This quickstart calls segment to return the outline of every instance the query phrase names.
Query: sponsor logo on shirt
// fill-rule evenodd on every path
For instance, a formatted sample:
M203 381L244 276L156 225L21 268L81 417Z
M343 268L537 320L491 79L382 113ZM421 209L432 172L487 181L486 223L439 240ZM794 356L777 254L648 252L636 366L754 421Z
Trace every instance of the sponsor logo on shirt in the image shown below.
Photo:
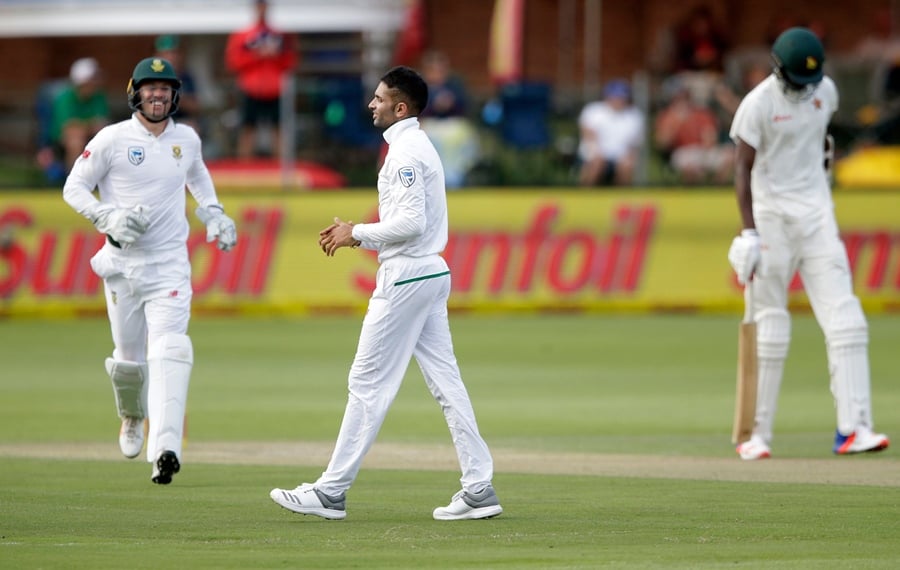
M143 147L128 147L128 159L132 164L136 166L141 164L144 160L145 156L145 152Z
M777 123L790 120L792 119L792 115L775 115L773 119L773 122Z
M87 159L91 154L91 153L89 150L85 149L82 154L81 156L83 159Z
M411 167L403 167L399 169L398 173L400 181L403 186L408 188L412 186L415 181L415 170Z
M172 148L172 155L176 160L180 160L182 157L182 147L179 145L173 145Z

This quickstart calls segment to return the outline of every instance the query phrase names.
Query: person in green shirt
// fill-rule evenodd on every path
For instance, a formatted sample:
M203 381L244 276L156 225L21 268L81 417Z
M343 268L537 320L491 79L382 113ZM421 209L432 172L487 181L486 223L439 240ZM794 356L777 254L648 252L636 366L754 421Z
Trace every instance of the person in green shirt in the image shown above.
M69 77L71 84L60 91L53 101L53 118L50 131L50 139L63 153L66 171L70 170L75 160L83 151L87 143L101 128L109 123L109 110L107 97L102 84L102 74L98 62L93 58L80 58L72 64Z

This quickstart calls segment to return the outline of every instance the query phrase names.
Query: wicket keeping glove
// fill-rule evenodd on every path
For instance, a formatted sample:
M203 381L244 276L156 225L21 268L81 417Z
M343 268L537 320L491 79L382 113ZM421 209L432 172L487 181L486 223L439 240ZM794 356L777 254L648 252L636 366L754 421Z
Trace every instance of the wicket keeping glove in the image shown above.
M728 253L728 259L736 274L739 284L746 284L760 267L761 263L760 244L759 235L755 229L744 229L739 236L734 238Z
M93 211L93 223L99 231L106 234L117 243L123 245L129 245L135 242L149 227L149 219L143 214L145 206L139 205L129 208L119 208L110 204L101 204Z
M197 216L207 227L207 243L217 239L217 248L223 251L230 251L237 243L236 227L232 219L225 215L223 206L219 205L212 205L205 207L198 207L195 211Z

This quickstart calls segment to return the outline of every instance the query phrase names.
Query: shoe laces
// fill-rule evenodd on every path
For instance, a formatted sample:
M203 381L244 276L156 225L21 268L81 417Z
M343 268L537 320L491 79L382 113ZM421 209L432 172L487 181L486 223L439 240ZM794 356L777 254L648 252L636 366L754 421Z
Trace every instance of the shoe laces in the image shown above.
M132 437L137 437L139 434L139 428L141 428L141 419L132 417L128 417L124 419L123 426L123 431L127 436Z

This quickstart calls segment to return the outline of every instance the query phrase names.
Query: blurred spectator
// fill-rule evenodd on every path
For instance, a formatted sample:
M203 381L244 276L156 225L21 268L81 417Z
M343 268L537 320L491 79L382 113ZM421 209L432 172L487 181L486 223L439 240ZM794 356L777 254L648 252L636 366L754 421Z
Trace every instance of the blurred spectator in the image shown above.
M714 92L715 102L722 111L729 125L743 97L771 73L771 65L768 60L748 60L739 71L740 82L736 89L732 88L727 82L723 81L718 84Z
M900 55L900 31L894 27L891 6L885 6L876 10L873 14L869 32L862 38L853 51L853 56L859 60L871 62L877 62L886 59L891 60Z
M681 21L670 27L661 28L651 51L649 65L655 72L666 76L680 72L709 72L720 73L723 69L725 54L729 47L726 35L716 21L711 9L705 5L699 5L690 10Z
M725 58L725 78L714 88L713 101L725 111L720 119L729 126L742 97L772 72L771 47L779 35L787 29L800 25L797 17L791 13L780 11L776 16L770 17L758 42L744 44L729 50ZM726 131L725 138L731 140Z
M666 77L677 74L684 85L689 88L693 97L698 101L711 102L716 85L724 75L726 55L729 49L728 37L716 19L712 10L709 6L702 4L693 7L682 20L672 27L663 30L652 53L650 63L657 73Z
M189 125L202 135L200 127L201 117L201 108L196 89L196 84L192 75L185 67L183 61L183 53L179 36L175 35L161 35L155 39L155 56L169 61L176 71L182 83L179 93L178 109L173 117L176 121Z
M275 157L280 155L280 103L282 91L282 77L295 69L298 59L293 36L285 34L271 27L267 20L268 1L264 0L255 0L256 19L253 25L229 35L226 47L225 58L227 69L237 75L237 87L241 97L241 115L237 149L238 158L252 158L255 154L258 133L261 125L269 125L272 133L270 146Z
M96 59L88 57L75 60L70 69L69 84L56 94L52 103L52 115L48 135L49 147L40 150L38 157L39 164L46 171L51 168L54 161L61 157L65 172L69 171L77 158L83 151L87 143L101 128L109 123L110 116L107 97L102 85L102 71Z
M583 109L579 118L580 141L579 146L579 157L581 164L579 175L579 184L583 186L608 185L628 185L632 183L640 149L643 147L645 135L645 118L642 111L632 104L630 86L624 79L611 80L604 88L602 101L589 102Z
M689 90L675 78L671 82L669 89L671 93L669 102L659 113L656 118L654 132L655 145L682 182L690 184L713 182L721 184L731 181L734 149L733 144L721 142L719 137L720 129L716 115L710 108L693 100Z
M857 45L850 56L856 65L871 69L871 80L869 90L869 103L857 110L856 116L863 130L860 142L863 146L871 144L900 144L900 35L893 25L893 19L890 7L886 6L874 11L869 33Z
M466 89L461 79L452 72L449 60L444 53L436 51L429 51L423 56L422 63L423 78L427 81L429 91L428 104L422 116L442 118L464 116L467 110L467 96Z
M449 60L444 53L432 51L425 54L422 61L422 75L428 86L429 92L428 105L420 117L421 128L429 135L444 163L445 181L448 188L464 187L467 173L477 162L480 150L477 132L466 115L468 101L466 89L461 79L452 73Z
M900 54L893 59L885 62L877 75L878 85L874 103L865 107L857 113L864 128L861 142L864 146L870 144L893 145L900 145Z
M712 11L707 5L700 5L693 8L688 14L685 20L676 28L675 37L675 60L674 71L701 71L722 72L724 55L729 46L726 36L715 19Z

